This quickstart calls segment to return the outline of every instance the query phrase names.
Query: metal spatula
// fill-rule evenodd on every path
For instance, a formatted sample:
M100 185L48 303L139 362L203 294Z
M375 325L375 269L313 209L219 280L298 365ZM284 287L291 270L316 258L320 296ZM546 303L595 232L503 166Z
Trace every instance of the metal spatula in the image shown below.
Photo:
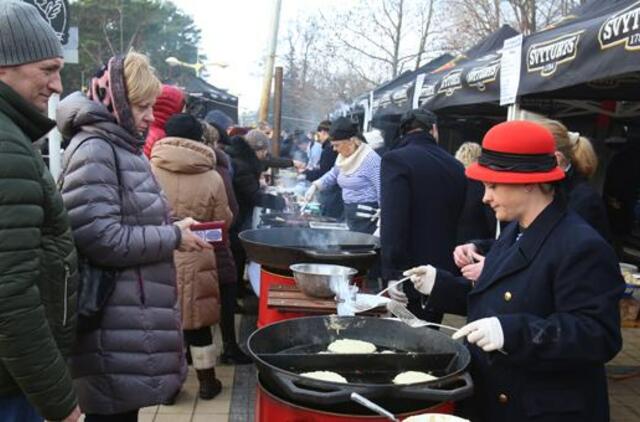
M391 313L397 317L402 321L411 327L416 328L426 326L430 326L442 328L452 330L454 333L460 329L458 328L442 324L435 323L422 320L418 318L407 309L402 303L392 300L387 303L387 308ZM505 355L508 355L504 350L498 349L497 351Z
M403 322L412 327L416 328L428 326L437 327L450 330L454 332L458 331L458 328L442 324L435 323L422 320L417 317L412 313L401 303L392 299L386 306L389 311Z

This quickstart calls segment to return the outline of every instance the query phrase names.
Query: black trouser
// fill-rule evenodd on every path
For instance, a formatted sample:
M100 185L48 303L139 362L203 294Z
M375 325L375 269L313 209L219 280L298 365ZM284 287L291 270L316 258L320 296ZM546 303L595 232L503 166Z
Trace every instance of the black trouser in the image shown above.
M235 308L237 293L237 283L227 283L225 284L220 284L221 314L220 326L222 338L225 345L230 344L236 344L235 321Z
M128 412L121 413L108 415L86 414L85 418L85 422L137 422L139 409Z
M204 347L213 344L213 341L211 331L211 327L203 327L198 329L188 330L187 329L183 330L184 338L185 342L187 346Z
M344 207L346 221L350 231L373 234L377 228L377 224L376 220L371 221L371 218L357 216L357 212L370 213L367 211L358 211L358 205L365 205L376 209L378 208L378 204L374 202L366 202L368 203L356 204L345 204Z
M234 261L236 269L237 281L241 286L244 286L244 270L247 257L243 246L241 241L238 236L238 231L230 231L230 246ZM238 294L238 288L236 285L236 290L234 296L234 304L235 302L235 298Z

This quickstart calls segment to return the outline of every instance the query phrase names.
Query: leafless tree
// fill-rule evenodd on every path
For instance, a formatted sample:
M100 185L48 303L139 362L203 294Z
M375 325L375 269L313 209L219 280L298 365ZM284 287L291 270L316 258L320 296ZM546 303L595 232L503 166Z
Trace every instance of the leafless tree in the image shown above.
M459 53L464 51L480 40L496 30L503 24L507 24L524 34L529 34L556 23L566 16L577 6L585 2L583 0L450 0L449 16L456 31L445 34L444 38L446 47Z

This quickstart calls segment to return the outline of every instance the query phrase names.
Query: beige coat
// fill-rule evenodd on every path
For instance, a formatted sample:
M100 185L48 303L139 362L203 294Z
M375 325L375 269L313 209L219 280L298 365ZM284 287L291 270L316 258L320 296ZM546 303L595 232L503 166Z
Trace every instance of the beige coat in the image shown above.
M215 169L216 161L214 151L204 144L186 139L172 137L159 140L153 147L151 158L152 169L167 196L175 217L179 219L190 217L203 222L218 220L223 220L229 225L233 217L229 208L223 180ZM196 252L175 252L174 257L177 273L178 290L182 316L183 329L196 329L217 324L220 316L220 298L215 255L213 249Z

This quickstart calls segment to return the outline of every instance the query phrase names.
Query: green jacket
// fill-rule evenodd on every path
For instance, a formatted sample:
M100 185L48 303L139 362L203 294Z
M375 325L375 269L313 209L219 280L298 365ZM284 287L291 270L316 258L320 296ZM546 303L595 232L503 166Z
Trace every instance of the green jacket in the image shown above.
M45 419L59 420L69 415L77 403L65 359L74 341L76 315L77 259L67 215L54 181L40 156L32 149L32 142L43 136L54 127L54 122L42 115L7 85L0 81L0 396L23 393Z

